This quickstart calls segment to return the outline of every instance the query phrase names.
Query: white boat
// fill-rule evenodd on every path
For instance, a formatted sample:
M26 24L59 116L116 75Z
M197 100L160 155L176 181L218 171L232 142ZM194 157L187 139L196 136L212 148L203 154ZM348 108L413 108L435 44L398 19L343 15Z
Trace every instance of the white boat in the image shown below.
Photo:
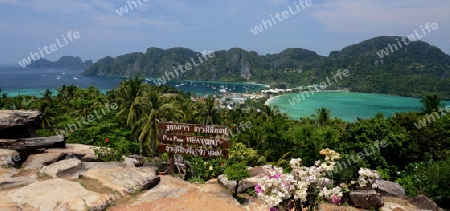
M226 89L220 89L219 92L224 93L228 92L227 91Z
M75 77L72 79L77 80L79 80Z

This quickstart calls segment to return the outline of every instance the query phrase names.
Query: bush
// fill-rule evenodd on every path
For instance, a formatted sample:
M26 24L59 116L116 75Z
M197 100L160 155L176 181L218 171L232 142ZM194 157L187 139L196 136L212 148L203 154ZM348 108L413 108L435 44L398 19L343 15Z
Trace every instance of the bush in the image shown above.
M251 166L255 166L259 164L259 161L265 161L265 159L258 156L258 154L257 150L255 150L249 147L246 147L243 143L239 142L237 143L233 143L230 148L229 151L229 157L228 161L232 163L243 163L246 165Z
M450 169L450 160L445 161L429 162L425 163L423 162L410 164L405 170L400 173L400 177L396 181L405 188L406 194L410 197L414 197L419 194L423 194L439 204L450 198L450 171L447 170Z
M199 157L192 157L190 161L191 166L190 170L193 176L201 179L204 181L214 178L223 173L223 167L221 163L221 159L217 158L215 159L211 159Z
M224 173L229 180L233 180L237 182L233 196L236 197L237 197L237 193L239 182L240 181L246 178L250 177L250 172L245 164L246 163L236 163L238 164L234 164L226 166L224 170Z

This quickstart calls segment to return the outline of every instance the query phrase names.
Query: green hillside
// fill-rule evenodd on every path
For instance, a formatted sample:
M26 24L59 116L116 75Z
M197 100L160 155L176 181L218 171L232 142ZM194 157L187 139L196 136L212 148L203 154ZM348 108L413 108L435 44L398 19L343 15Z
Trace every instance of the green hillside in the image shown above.
M437 93L446 99L450 99L450 56L444 53L438 48L422 41L410 42L406 45L402 41L402 37L392 36L380 36L344 48L340 51L333 51L327 56L321 56L313 51L297 48L290 48L276 54L259 55L258 53L238 48L216 51L213 58L203 59L201 64L170 79L175 80L251 81L281 87L294 87L322 82L331 77L338 69L348 69L351 75L329 89L347 88L351 91L359 92L378 93L418 97L430 92ZM184 48L172 48L167 50L151 47L144 53L137 52L115 57L106 57L91 65L84 73L85 75L100 76L137 76L151 78L159 78L174 72L173 68L194 61L199 63L198 57L203 58L201 52L197 52ZM385 54L381 54L380 50L385 50Z

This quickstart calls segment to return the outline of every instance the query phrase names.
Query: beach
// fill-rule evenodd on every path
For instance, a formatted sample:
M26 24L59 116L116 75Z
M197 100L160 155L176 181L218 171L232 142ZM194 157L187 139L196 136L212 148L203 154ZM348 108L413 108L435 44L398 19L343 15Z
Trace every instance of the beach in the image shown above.
M265 105L266 105L270 106L270 102L276 98L282 96L286 94L281 94L283 95L278 95L270 97L270 98L265 101Z
M288 94L297 93L295 92L290 92L292 93L287 93L281 94L274 96L270 97L267 101L266 99L265 105L270 105L271 101L273 101L275 98L283 96ZM309 91L312 92L316 92L314 93L323 92L349 92L349 90L345 89L341 90L325 90Z

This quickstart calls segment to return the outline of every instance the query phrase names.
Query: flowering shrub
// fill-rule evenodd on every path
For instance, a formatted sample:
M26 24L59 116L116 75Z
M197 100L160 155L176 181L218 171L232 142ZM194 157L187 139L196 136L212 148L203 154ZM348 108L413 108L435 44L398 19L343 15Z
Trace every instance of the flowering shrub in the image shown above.
M373 189L377 188L376 182L375 184L376 179L380 179L379 175L371 170L366 168L360 168L360 169L358 172L360 176L359 177L358 181L360 186L362 187L369 186L371 185Z
M334 170L335 160L339 159L340 155L334 151L329 149L324 149L320 151L320 155L325 155L325 161L316 161L314 166L308 167L301 165L301 158L295 158L291 159L290 164L292 171L288 174L283 173L283 169L279 167L266 166L264 167L267 175L263 177L255 188L255 190L260 198L268 205L272 207L271 210L285 209L290 210L293 208L299 210L310 207L308 208L313 211L319 199L324 199L332 203L341 204L341 199L343 195L342 190L339 186L333 187L333 180L326 178L326 171Z

